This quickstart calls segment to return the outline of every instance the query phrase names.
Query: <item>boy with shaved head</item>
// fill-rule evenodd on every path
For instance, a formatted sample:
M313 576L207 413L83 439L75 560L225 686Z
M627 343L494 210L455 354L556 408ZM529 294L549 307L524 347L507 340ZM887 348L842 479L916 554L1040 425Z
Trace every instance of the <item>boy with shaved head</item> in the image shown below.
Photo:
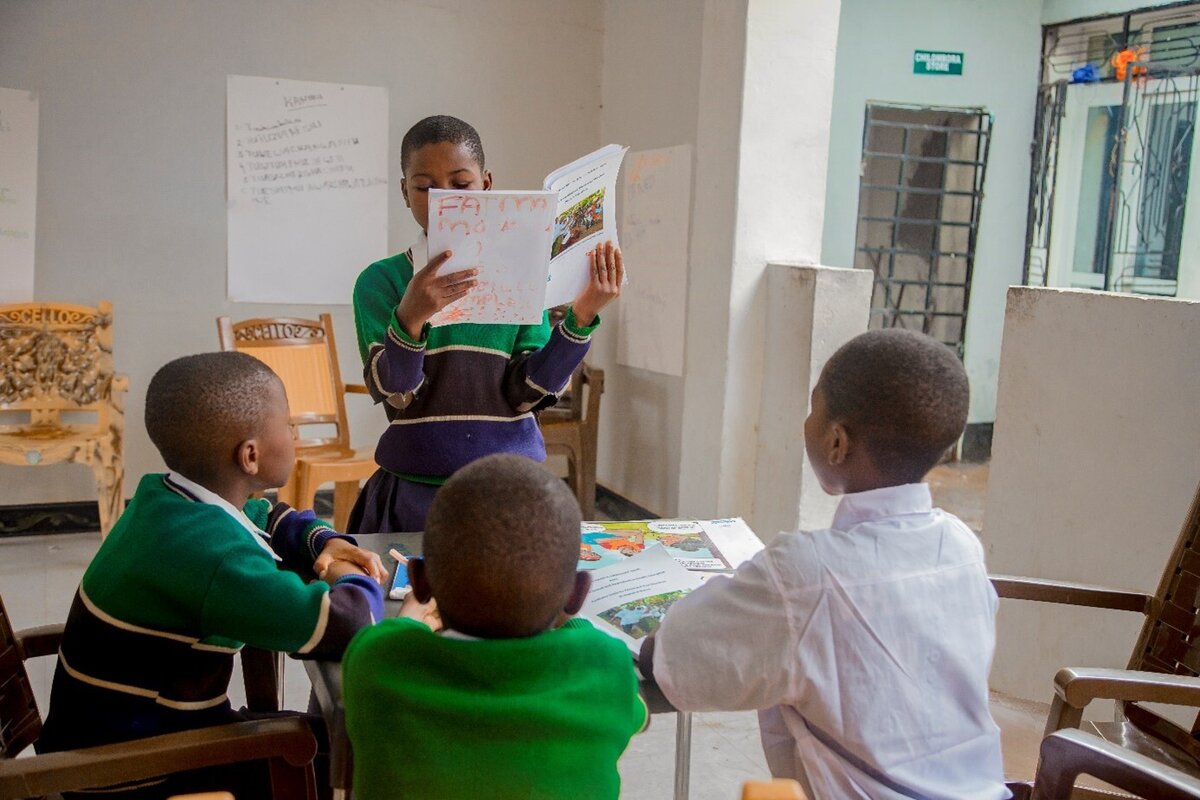
M961 363L947 347L923 334L894 328L863 333L839 349L827 363L812 394L812 410L805 423L805 447L824 491L843 495L830 529L780 535L731 577L716 577L671 607L658 631L643 644L640 662L675 706L686 711L759 709L762 744L773 775L801 780L812 798L899 800L906 798L999 800L1010 796L1003 782L999 732L989 713L987 678L994 649L997 597L987 577L981 543L955 516L933 507L928 486L920 481L960 436L967 418L968 382Z
M414 596L423 603L435 597L444 627L439 634L414 619L392 618L358 634L346 651L343 676L347 727L355 754L354 793L359 799L524 798L616 798L620 787L615 763L633 734L645 726L646 709L638 694L632 662L625 646L572 615L579 610L590 586L589 573L576 571L580 545L580 509L565 484L531 460L515 455L493 455L474 462L453 475L433 499L423 543L424 557L408 563Z
M145 425L170 472L144 476L131 502L101 546L81 581L65 626L47 720L38 744L42 752L98 745L236 721L244 716L232 708L227 695L235 653L245 644L311 658L338 659L354 632L382 616L382 566L378 557L328 528L312 514L251 496L286 483L295 457L287 400L281 380L263 363L243 353L221 352L184 357L164 365L152 379L146 395ZM265 767L254 765L172 776L120 792L104 790L103 797L158 798L185 791L230 789L239 797L262 797Z

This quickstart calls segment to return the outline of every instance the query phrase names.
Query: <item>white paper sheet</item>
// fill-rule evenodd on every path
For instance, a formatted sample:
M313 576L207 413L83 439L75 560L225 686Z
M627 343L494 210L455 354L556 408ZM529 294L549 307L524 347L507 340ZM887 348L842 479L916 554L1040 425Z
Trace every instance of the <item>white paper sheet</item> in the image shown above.
M0 88L0 303L30 302L33 298L35 267L35 245L38 143L38 97L31 91Z
M740 517L714 520L664 519L624 521L584 522L581 526L581 548L578 569L599 570L633 556L656 545L664 546L668 554L688 570L710 570L723 571L734 569L763 548L763 543Z
M387 255L388 191L388 97L384 88L229 75L227 79L227 170L228 296L233 301L321 304L350 304L355 279L368 264Z
M587 285L591 272L588 252L609 239L618 245L616 215L616 186L620 165L628 148L617 145L609 145L549 174L543 188L558 192L558 206L555 216L551 248L550 279L546 289L545 307L549 308L573 301Z
M429 194L428 252L436 254L449 250L454 253L438 272L444 274L471 268L479 268L478 283L466 296L434 315L430 322L435 326L456 323L495 323L536 324L542 321L549 262L543 255L549 250L555 203L554 192L453 191L430 189Z
M691 171L691 146L686 144L668 148L632 153L627 160L623 190L621 235L625 261L638 277L622 293L619 306L617 361L621 364L676 376L683 375L687 290Z
M703 581L699 574L689 572L669 555L662 546L656 545L622 562L593 572L591 590L581 610L597 628L625 643L634 654L638 653L642 639L657 628L670 605L700 585Z

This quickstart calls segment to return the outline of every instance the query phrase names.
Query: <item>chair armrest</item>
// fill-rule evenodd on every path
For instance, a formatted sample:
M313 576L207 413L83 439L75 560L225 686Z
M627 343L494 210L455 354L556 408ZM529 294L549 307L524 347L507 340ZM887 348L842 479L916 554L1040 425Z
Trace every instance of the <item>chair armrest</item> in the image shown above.
M1188 676L1132 670L1089 668L1063 668L1055 675L1055 692L1070 706L1081 709L1093 700L1102 699L1136 702L1151 702L1200 707L1200 678Z
M1003 575L992 575L991 580L1000 598L1058 603L1078 606L1131 611L1147 614L1153 610L1155 598L1144 593L1113 589L1085 584Z
M360 394L369 395L369 390L364 384L344 384L344 392L347 394Z
M121 374L115 374L112 379L110 385L110 394L122 394L128 392L129 388L129 379L127 375Z
M309 763L316 754L316 741L307 723L298 716L277 719L242 722L146 738L123 743L0 761L0 800L10 800L78 789L99 787L127 781L136 781L180 771L278 757L297 767Z
M1075 781L1080 774L1086 774L1140 797L1152 797L1164 800L1195 800L1200 797L1200 781L1150 758L1078 730L1065 730L1048 735L1042 742L1033 792L1033 800L1048 800L1070 797Z
M64 627L62 623L17 630L14 635L19 654L23 660L56 654L60 643Z

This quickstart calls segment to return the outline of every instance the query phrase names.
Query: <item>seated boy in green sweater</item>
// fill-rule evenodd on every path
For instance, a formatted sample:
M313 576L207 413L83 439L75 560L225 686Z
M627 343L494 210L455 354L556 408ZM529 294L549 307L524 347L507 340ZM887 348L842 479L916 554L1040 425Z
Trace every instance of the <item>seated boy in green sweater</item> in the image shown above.
M285 483L293 466L294 448L286 395L280 379L263 363L243 353L223 352L183 357L157 371L146 392L145 427L170 471L147 475L85 572L66 622L52 689L49 713L37 747L44 752L98 745L236 721L246 714L233 710L227 695L235 653L245 644L311 658L338 658L355 632L383 615L381 580L386 574L378 557L325 526L314 514L250 496ZM213 788L232 789L237 797L256 797L265 772L261 764L173 776L125 793L105 792L103 796L149 798Z
M444 628L439 634L412 618L389 619L359 633L347 648L342 666L347 729L354 749L354 795L361 800L471 798L616 799L619 791L618 759L632 737L648 720L627 648L582 620L569 618L580 609L591 583L589 574L576 571L580 542L580 509L565 484L533 461L516 455L492 455L471 463L452 476L433 500L424 537L424 557L408 563L414 596L423 603L435 598Z

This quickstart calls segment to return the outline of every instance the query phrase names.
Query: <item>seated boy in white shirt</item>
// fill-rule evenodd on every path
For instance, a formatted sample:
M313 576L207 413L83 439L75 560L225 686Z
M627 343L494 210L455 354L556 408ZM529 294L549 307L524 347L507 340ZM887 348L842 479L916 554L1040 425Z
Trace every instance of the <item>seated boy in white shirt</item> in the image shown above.
M958 518L932 506L929 488L920 481L962 433L967 417L969 386L962 365L948 348L923 334L893 328L865 333L848 342L829 360L812 395L812 411L805 423L805 449L824 490L843 496L829 530L781 534L731 577L715 577L671 608L656 634L644 642L640 662L677 708L694 711L759 709L762 744L772 775L799 779L812 798L1005 798L999 731L989 713L987 679L994 650L997 597L987 577L980 541Z

